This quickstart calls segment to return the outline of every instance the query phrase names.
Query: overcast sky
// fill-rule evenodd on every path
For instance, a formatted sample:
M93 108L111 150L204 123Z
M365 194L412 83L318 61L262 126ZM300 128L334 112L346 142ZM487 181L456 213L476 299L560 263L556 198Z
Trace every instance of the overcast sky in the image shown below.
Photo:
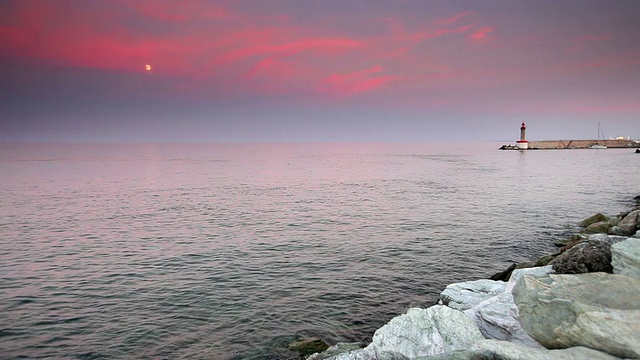
M514 141L518 139L520 122L527 122L529 140L596 138L599 121L606 136L640 136L640 1L551 0L547 1L433 0L103 0L0 0L0 141L212 142L331 141L349 142Z

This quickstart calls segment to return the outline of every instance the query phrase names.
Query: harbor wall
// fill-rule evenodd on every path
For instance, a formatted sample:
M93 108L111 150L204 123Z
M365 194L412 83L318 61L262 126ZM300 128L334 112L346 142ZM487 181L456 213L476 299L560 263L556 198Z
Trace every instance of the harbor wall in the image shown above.
M553 140L533 141L529 141L529 149L585 149L594 144L598 144L607 146L607 148L640 148L640 142L625 139L623 140Z

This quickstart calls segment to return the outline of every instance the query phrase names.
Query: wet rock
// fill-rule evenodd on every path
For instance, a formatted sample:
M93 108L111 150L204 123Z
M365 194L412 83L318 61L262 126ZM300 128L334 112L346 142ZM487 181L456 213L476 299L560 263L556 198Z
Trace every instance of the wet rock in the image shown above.
M503 292L506 286L506 283L501 281L495 281L484 279L480 280L450 284L445 289L440 295L440 298L443 304L457 310L463 311L468 309L487 299Z
M497 273L493 275L489 278L490 280L501 281L508 281L511 274L516 267L516 264L514 263L505 270L501 272Z
M582 230L581 231L582 235L583 234L608 233L609 229L612 226L606 221L602 221L594 223L593 223L588 226Z
M289 345L289 350L295 351L299 353L304 356L322 352L328 349L329 347L325 342L318 338L313 337L307 338L294 342Z
M597 213L597 214L585 219L578 223L578 226L583 227L587 227L591 225L592 224L599 222L607 221L608 219L606 216L601 213Z
M556 241L555 245L559 247L563 247L569 244L574 244L583 240L587 239L587 236L582 234L574 234L568 238Z
M567 348L575 346L584 346L621 357L640 358L640 284L640 280L624 275L600 273L589 273L576 275L561 275L551 274L545 277L537 278L530 276L525 276L518 280L513 290L514 299L519 311L521 325L533 339L550 349Z
M640 280L640 239L632 238L628 238L627 240L613 244L611 248L612 264L614 274L624 274Z

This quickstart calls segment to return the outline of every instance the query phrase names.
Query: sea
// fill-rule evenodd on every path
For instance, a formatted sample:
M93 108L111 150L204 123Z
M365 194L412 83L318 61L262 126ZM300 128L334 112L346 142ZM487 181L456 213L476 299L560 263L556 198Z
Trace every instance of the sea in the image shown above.
M328 343L353 342L368 343L375 330L412 307L428 307L436 302L439 294L449 283L486 278L516 262L530 261L555 249L553 242L575 232L577 222L597 212L613 215L631 209L633 197L640 194L640 156L631 149L498 151L499 143L359 144L336 143L246 144L29 144L7 143L0 145L0 359L293 359L298 355L286 347L299 338L317 337Z

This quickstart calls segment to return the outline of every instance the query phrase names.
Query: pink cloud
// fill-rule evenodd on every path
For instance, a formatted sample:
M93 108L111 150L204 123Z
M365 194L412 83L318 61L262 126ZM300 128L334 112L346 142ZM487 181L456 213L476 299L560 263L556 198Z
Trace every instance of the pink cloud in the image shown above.
M340 96L349 96L373 91L382 88L388 83L398 79L398 77L390 75L376 76L374 75L383 71L382 66L373 66L372 68L344 74L334 74L324 79L320 85L319 90L324 93Z
M490 27L483 27L476 30L471 34L469 35L470 39L476 42L484 42L488 40L490 35L489 34L495 31L495 29Z

